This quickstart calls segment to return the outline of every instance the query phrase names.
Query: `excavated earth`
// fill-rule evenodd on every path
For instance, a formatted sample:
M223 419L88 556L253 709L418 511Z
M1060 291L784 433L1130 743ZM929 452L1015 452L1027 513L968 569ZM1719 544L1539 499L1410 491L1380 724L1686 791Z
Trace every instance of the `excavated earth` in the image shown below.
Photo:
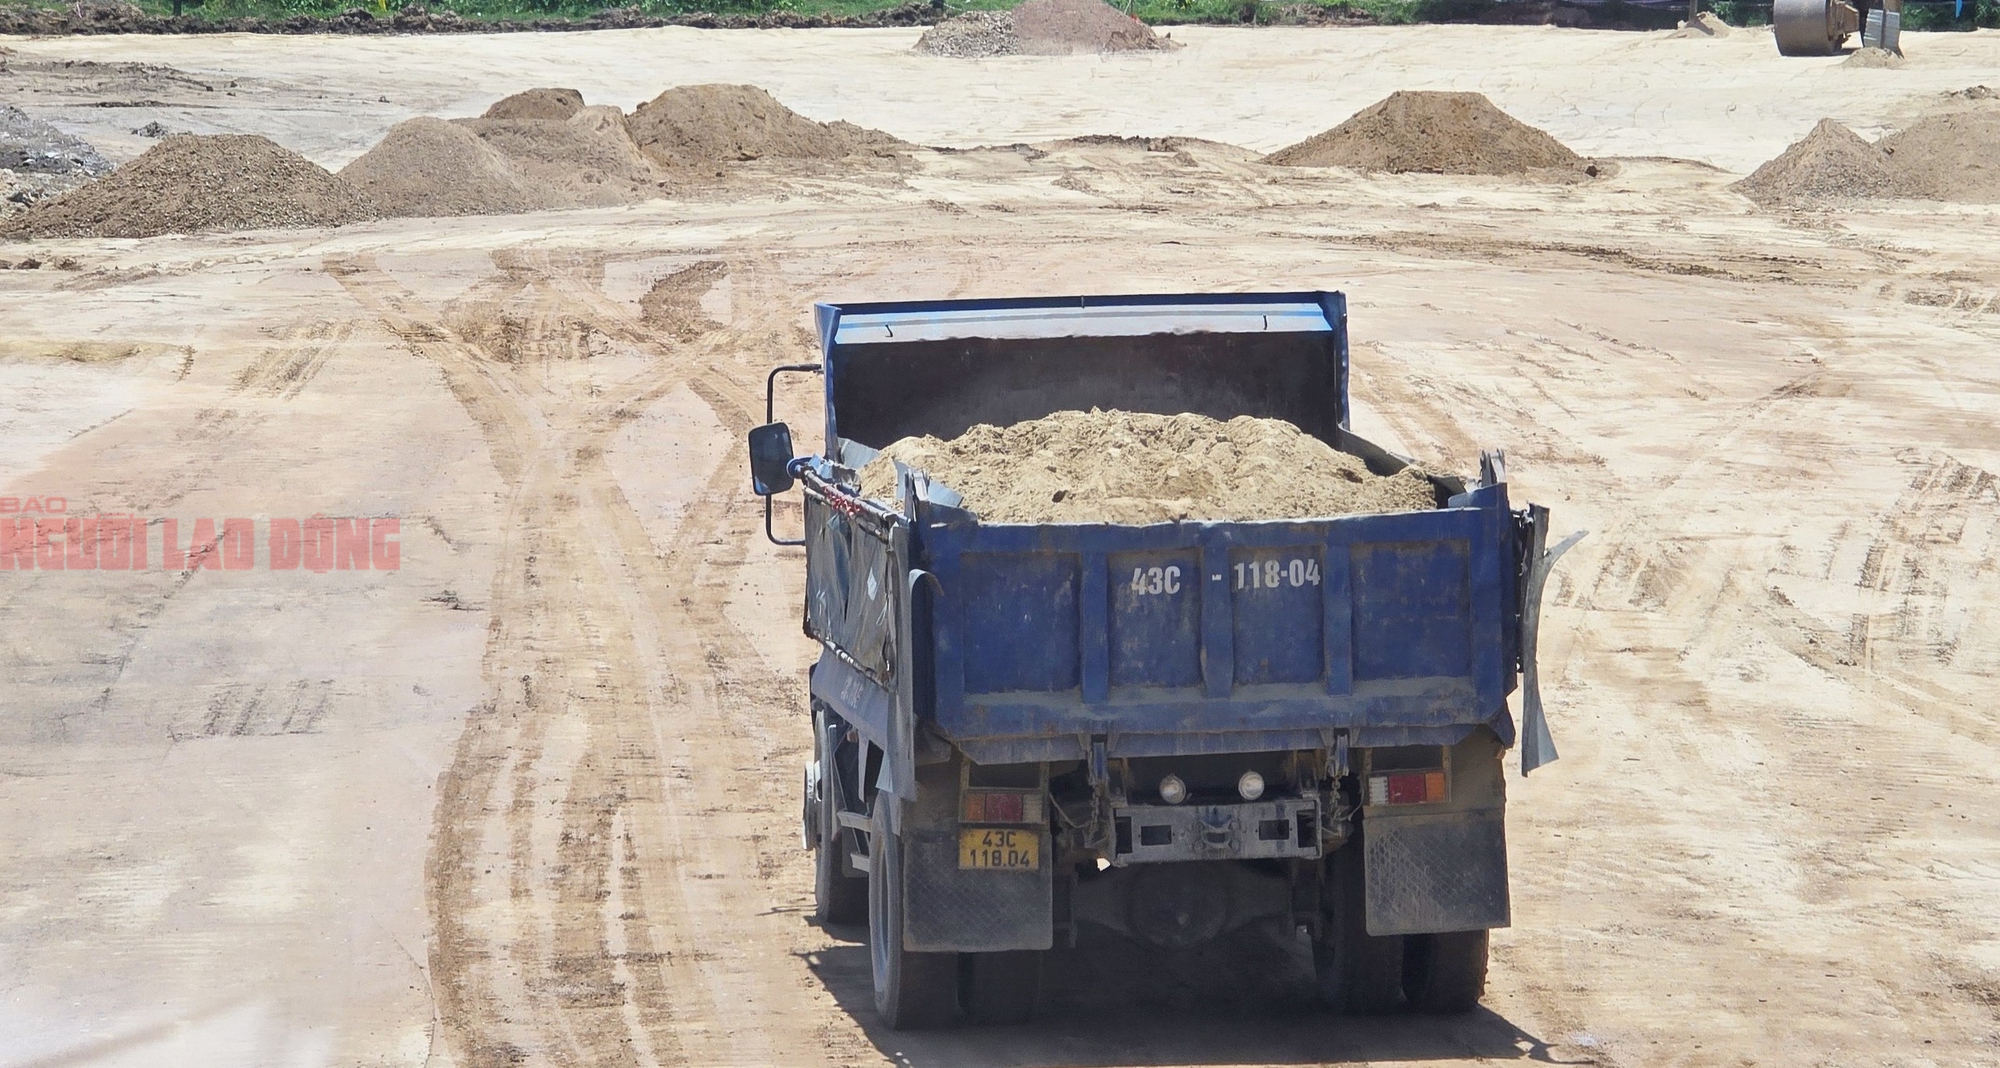
M11 237L146 237L172 233L338 225L374 215L365 197L310 161L258 135L168 136L143 155L108 176L41 204L0 226L0 234Z
M895 441L861 471L863 496L896 499L896 461L920 470L964 496L964 506L988 522L1141 524L1190 520L1264 520L1430 509L1438 505L1434 488L1421 469L1412 465L1391 476L1373 475L1359 458L1336 450L1283 420L1238 417L1225 422L1194 414L1165 415L1095 410L1068 411L1004 427L981 424L948 441L926 436Z
M1504 113L1482 94L1467 92L1398 91L1331 129L1266 156L1265 162L1285 166L1332 166L1393 173L1417 172L1468 175L1522 175L1534 172L1581 172L1588 163L1553 137Z
M148 212L193 210L187 175L332 177L260 142L159 174L136 129L265 137L329 173L389 140L436 141L404 179L444 205L406 217L155 237L41 237L0 246L0 548L26 526L79 544L0 554L0 1065L1173 1068L1188 1065L1989 1065L2000 1047L2000 206L1856 196L1760 210L1731 186L1829 119L1868 135L1896 173L1935 168L1931 189L1976 190L2000 34L1906 32L1897 71L1780 56L1763 31L1695 42L1668 35L1480 25L1174 29L1175 51L982 62L909 54L919 30L282 36L100 35L7 41L0 102L82 140L122 168L79 190L133 230ZM1154 951L1089 924L1048 960L1034 1024L893 1033L874 1018L864 931L811 921L811 856L799 846L800 770L812 755L802 553L769 541L742 446L776 366L819 362L812 303L1090 293L1341 289L1348 298L1352 430L1446 472L1475 472L1483 450L1504 448L1512 506L1551 508L1553 537L1589 530L1551 575L1538 634L1541 690L1563 759L1522 778L1507 757L1511 925L1496 932L1482 1009L1464 1016L1335 1018L1312 1010L1311 951L1287 923L1258 923L1198 950ZM1616 166L1593 182L1258 162L1403 89L1475 92L1583 157ZM757 85L803 117L845 120L903 141L893 166L765 110L753 136L660 121L638 153L671 184L634 203L422 218L457 207L440 190L529 206L552 184L521 139L616 138L611 107L653 100L668 85ZM350 543L346 567L273 555L273 534L325 520L382 533ZM822 447L824 379L782 375L773 406L803 450ZM113 540L85 552L86 520L143 523L150 555L137 571ZM797 493L775 501L770 531L796 538L805 518ZM1082 479L1134 481L1128 466L1080 456ZM1150 479L1192 455L1144 441ZM303 200L263 184L229 206Z
M972 58L1012 55L1067 55L1172 50L1180 45L1102 0L1030 0L1006 11L969 11L940 22L925 31L911 50L919 54Z
M1737 190L1765 207L1811 207L1832 200L1866 198L1901 198L1972 203L2000 203L2000 107L1970 111L1957 111L1925 117L1873 144L1831 119L1823 119L1809 134L1734 186Z

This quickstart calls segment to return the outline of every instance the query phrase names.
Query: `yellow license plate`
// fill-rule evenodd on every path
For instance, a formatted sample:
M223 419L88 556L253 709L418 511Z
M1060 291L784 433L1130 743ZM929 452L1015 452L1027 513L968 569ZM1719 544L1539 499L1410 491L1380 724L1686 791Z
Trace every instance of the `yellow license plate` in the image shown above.
M960 833L959 865L960 869L1039 871L1040 840L1038 831L1018 829L962 829Z

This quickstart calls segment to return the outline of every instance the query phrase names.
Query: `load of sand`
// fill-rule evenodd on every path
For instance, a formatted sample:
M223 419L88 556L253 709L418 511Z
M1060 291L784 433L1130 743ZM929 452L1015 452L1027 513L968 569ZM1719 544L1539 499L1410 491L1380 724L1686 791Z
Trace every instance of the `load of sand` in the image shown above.
M964 506L988 522L1141 524L1190 520L1244 521L1419 510L1437 507L1436 493L1423 471L1413 466L1389 476L1374 475L1359 458L1336 450L1285 421L1244 416L1224 422L1194 414L1164 415L1095 410L1067 411L1006 427L979 424L948 442L930 436L899 439L861 470L861 489L865 497L892 501L897 491L893 460L918 469L964 496Z
M969 58L1009 55L1072 55L1173 49L1181 46L1169 37L1159 35L1148 26L1100 0L1029 0L1011 11L969 12L935 24L921 36L912 51L922 54Z
M904 144L889 135L844 122L820 123L795 113L758 87L746 85L705 84L672 88L634 110L624 122L638 148L656 162L670 167L701 168L721 163L772 159L823 160L891 154Z
M1822 119L1808 135L1732 187L1764 207L1811 207L1832 200L1851 198L1902 198L1979 203L2000 202L2000 111L1970 111L1931 116L1873 144L1831 119Z
M1583 159L1547 133L1516 120L1493 105L1483 94L1466 92L1398 91L1327 131L1264 157L1264 163L1291 166L1335 166L1361 171L1435 173L1469 175L1522 175L1536 172L1595 173Z
M44 203L8 222L0 232L13 237L97 237L132 238L174 233L336 225L370 217L374 211L362 194L315 164L259 135L177 135L168 137L106 177Z

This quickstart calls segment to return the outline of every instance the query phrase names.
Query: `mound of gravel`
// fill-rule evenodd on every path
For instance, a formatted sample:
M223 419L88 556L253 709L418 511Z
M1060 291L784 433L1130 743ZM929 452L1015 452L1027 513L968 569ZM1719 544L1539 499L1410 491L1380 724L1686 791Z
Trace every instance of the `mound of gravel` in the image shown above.
M1140 524L1186 520L1258 520L1420 510L1437 507L1434 489L1422 472L1414 466L1390 476L1373 475L1359 458L1338 451L1283 420L1240 417L1224 422L1195 414L1164 415L1094 410L1061 412L1004 428L980 424L948 442L929 436L895 441L861 471L862 495L887 501L895 496L894 460L919 469L964 496L965 507L989 522L1100 522Z
M488 119L531 119L567 121L584 107L582 95L578 90L559 88L536 88L508 96L492 104L481 117Z
M1762 206L1775 207L1805 204L1837 198L1897 196L1901 183L1884 152L1847 128L1829 119L1822 119L1808 135L1731 187Z
M1875 143L1894 177L1897 196L1971 203L2000 203L2000 112L1989 110L1940 115L1926 118Z
M1483 94L1466 92L1398 91L1325 132L1266 156L1264 163L1292 166L1336 166L1362 171L1401 173L1412 172L1471 175L1520 175L1535 171L1583 169L1587 162L1547 133L1516 120L1493 105Z
M535 210L545 205L529 190L508 160L466 126L431 117L418 117L393 126L381 142L340 170L339 177L366 196L382 215L390 217L421 217L511 213Z
M29 116L17 107L0 107L0 167L20 173L78 176L92 178L111 172L114 167L92 145L47 123Z
M879 154L902 144L885 134L843 122L824 124L800 116L756 86L709 84L671 88L633 111L626 119L626 126L639 148L654 161L673 167L697 167L725 162L764 159L828 159Z
M959 58L978 58L1019 54L1020 49L1014 28L1014 12L1010 11L971 11L939 22L927 29L912 48L914 53Z
M175 233L337 225L371 217L374 212L363 194L315 164L259 135L174 135L159 142L142 155L103 178L33 208L0 227L0 233L16 237L144 237Z
M1158 34L1142 22L1099 0L1029 0L1013 10L1001 12L971 12L937 23L922 35L912 50L921 54L968 58L1023 54L1036 55L1094 54L1172 49L1180 44Z

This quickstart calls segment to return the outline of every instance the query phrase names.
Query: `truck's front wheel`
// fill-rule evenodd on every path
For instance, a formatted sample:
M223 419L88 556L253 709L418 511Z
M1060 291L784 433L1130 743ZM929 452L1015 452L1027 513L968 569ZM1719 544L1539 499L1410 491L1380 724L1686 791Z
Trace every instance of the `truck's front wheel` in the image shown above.
M1463 1013L1475 1008L1483 994L1488 966L1489 932L1485 930L1405 936L1403 986L1412 1007L1418 1011L1440 1013Z
M903 882L903 851L901 841L889 829L886 807L896 801L887 794L878 794L871 819L868 888L869 943L875 1007L879 1017L894 1031L940 1026L951 1021L958 1010L958 953L915 953L904 949Z

